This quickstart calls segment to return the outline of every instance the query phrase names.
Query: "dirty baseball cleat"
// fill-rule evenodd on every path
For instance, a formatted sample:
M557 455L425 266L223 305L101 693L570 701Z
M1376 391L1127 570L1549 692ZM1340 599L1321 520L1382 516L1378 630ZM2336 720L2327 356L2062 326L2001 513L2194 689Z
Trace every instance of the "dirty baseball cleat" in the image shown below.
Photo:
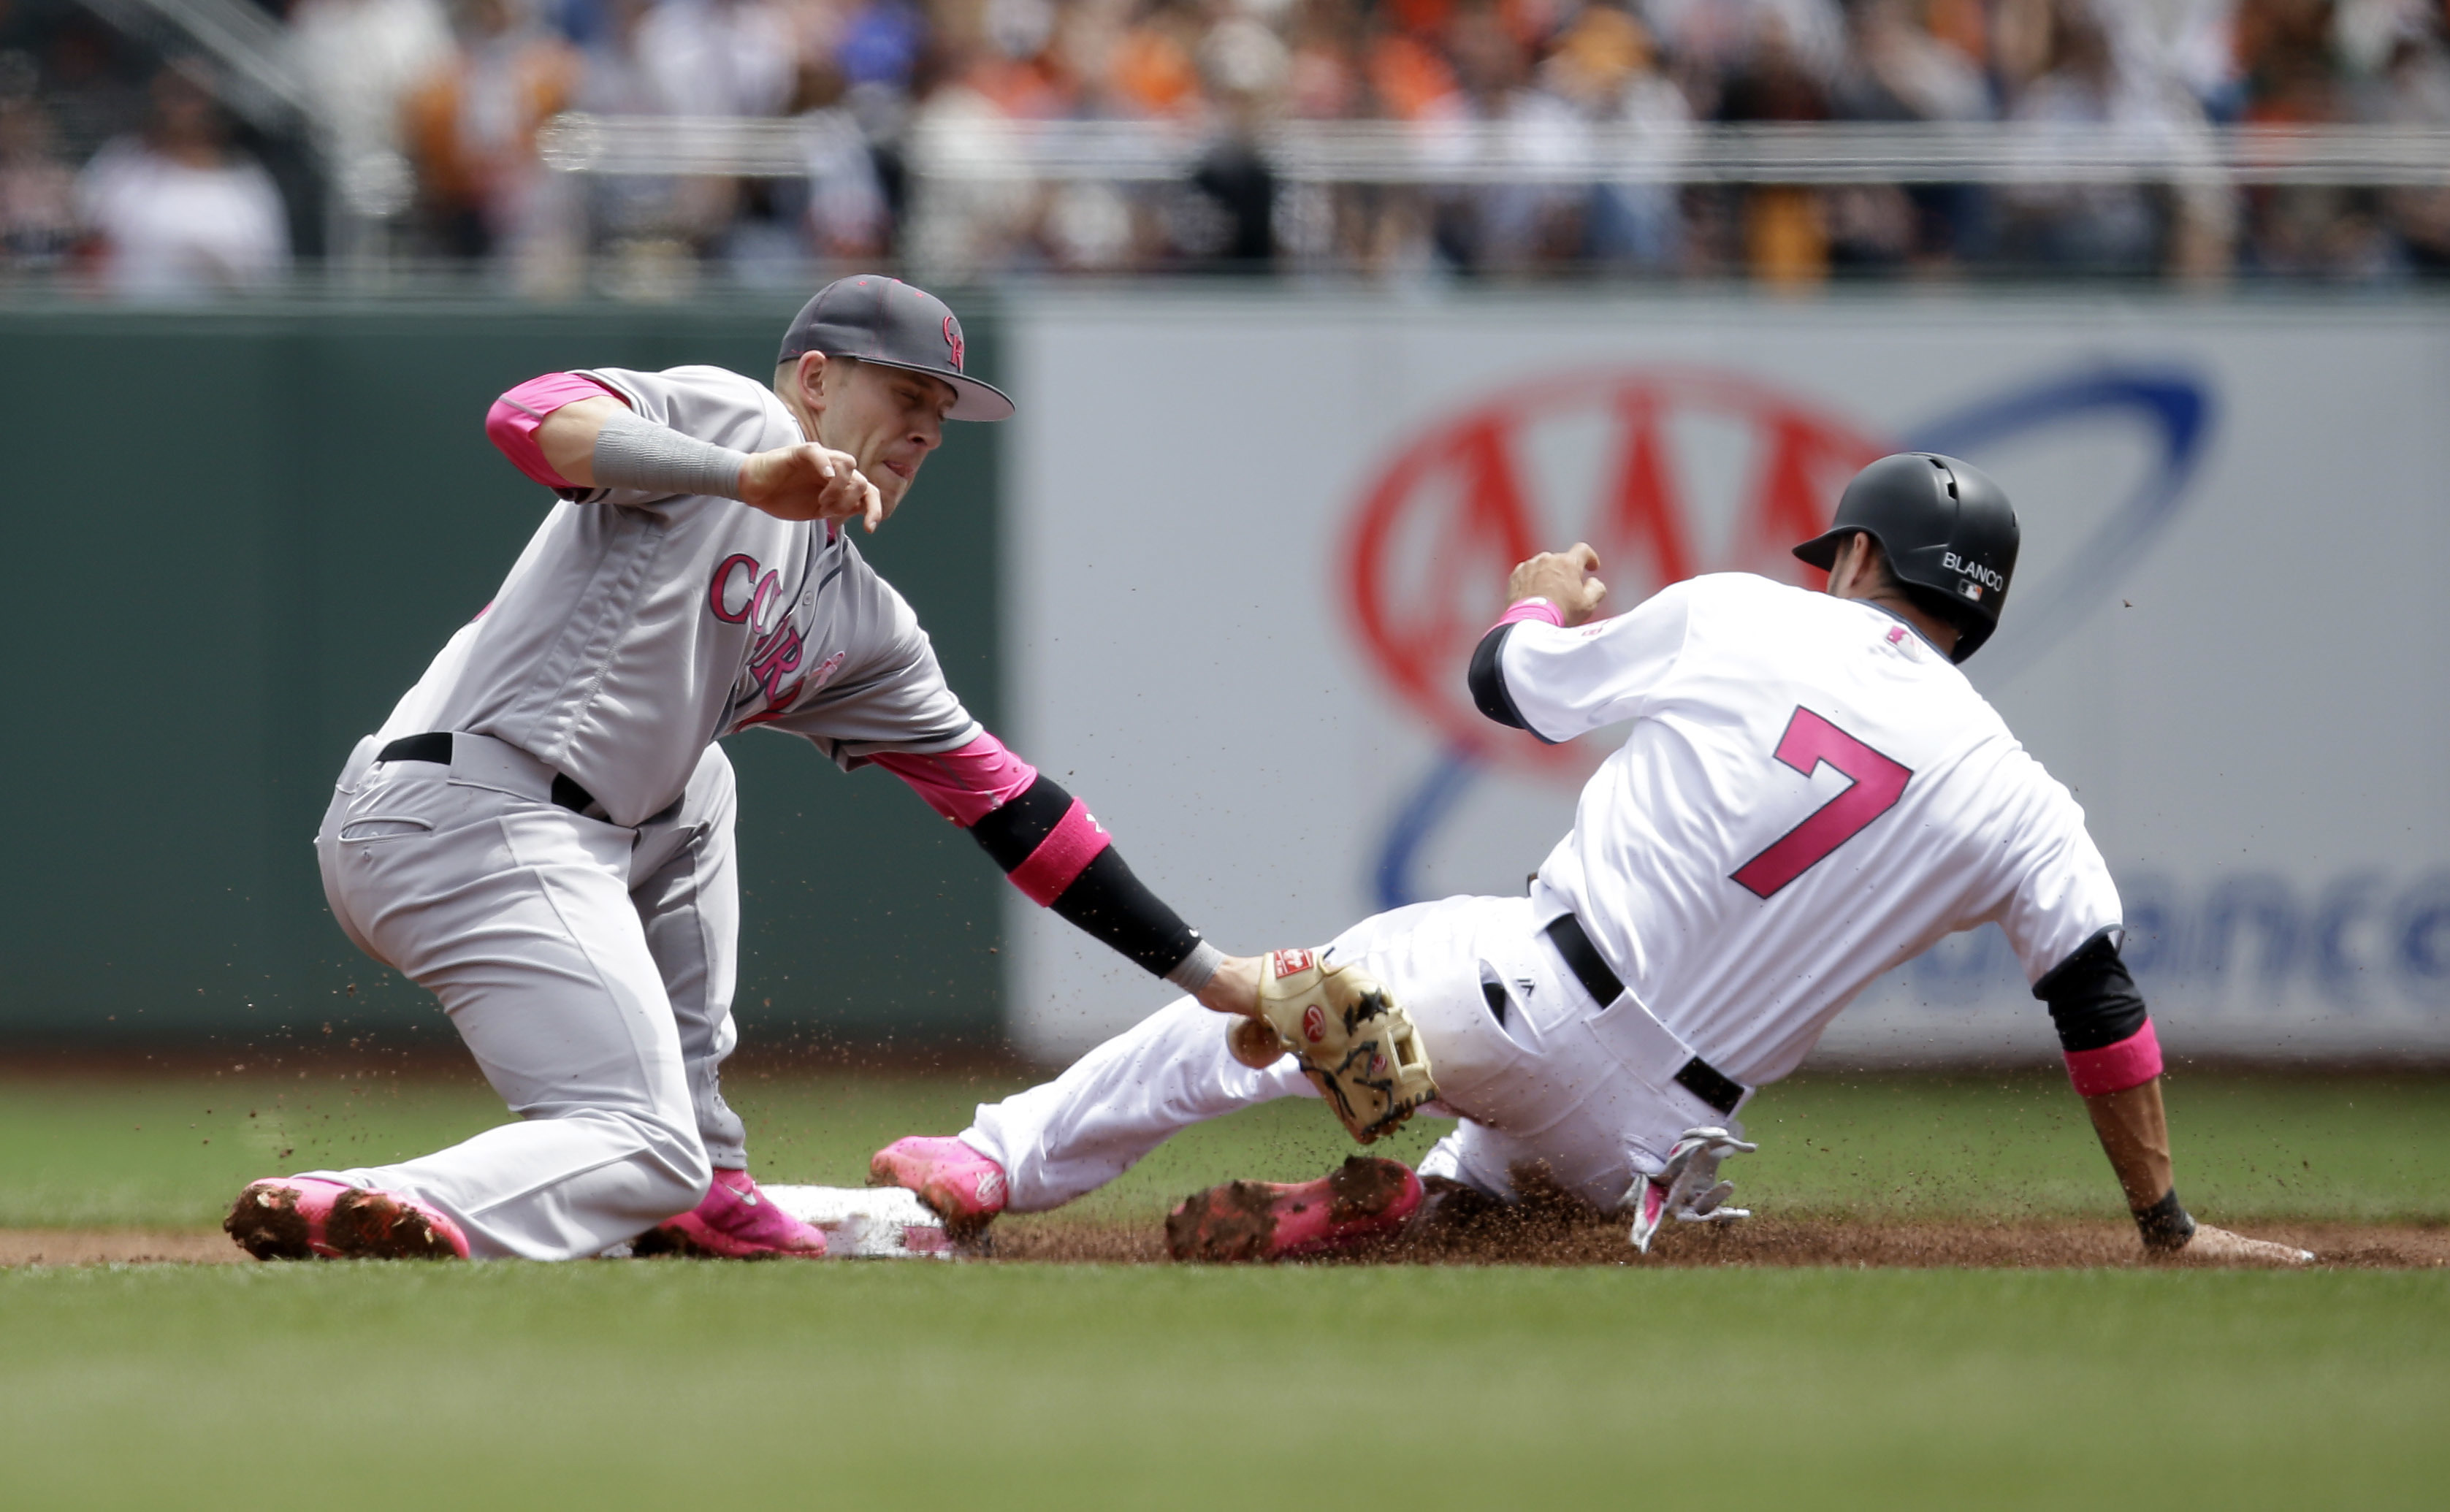
M1008 1194L1006 1173L994 1160L955 1137L906 1136L879 1151L871 1159L868 1186L900 1186L914 1192L943 1220L947 1236L958 1245L975 1241L1005 1206Z
M1415 1173L1396 1160L1353 1156L1329 1175L1302 1184L1235 1181L1187 1198L1167 1218L1168 1251L1177 1262L1230 1262L1277 1260L1331 1253L1398 1230L1423 1203L1424 1187Z
M632 1241L632 1252L638 1255L669 1254L699 1258L749 1259L826 1257L828 1244L822 1231L783 1211L767 1198L745 1170L717 1169L707 1195L695 1209L663 1222Z
M317 1178L273 1178L253 1182L243 1192L223 1226L235 1242L259 1260L304 1260L324 1258L468 1259L469 1245L456 1223L444 1214L403 1195Z

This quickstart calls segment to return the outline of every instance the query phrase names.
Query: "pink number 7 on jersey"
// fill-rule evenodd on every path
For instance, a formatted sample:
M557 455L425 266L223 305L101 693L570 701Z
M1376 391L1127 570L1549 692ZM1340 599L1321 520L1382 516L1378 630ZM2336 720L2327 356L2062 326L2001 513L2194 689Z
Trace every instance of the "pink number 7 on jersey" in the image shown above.
M1896 804L1913 773L1910 769L1854 737L1811 709L1798 706L1775 752L1776 760L1810 777L1824 761L1850 780L1850 785L1731 875L1732 879L1762 899L1772 897Z

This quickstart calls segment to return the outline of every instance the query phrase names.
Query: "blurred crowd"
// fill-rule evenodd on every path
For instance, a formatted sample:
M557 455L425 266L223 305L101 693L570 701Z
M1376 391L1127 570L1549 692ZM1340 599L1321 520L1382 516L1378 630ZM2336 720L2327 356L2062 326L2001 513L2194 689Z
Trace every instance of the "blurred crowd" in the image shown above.
M816 264L891 262L933 275L1319 269L1417 275L1735 277L1798 284L1839 277L2006 275L2393 280L2450 273L2450 191L2352 187L2243 187L2173 170L2165 182L2055 186L1329 185L1282 182L1254 143L1271 122L1382 120L1434 133L1484 122L1533 154L1604 123L1637 126L1664 149L1707 123L2003 121L2039 135L2094 124L2136 133L2181 165L2211 127L2241 122L2450 126L2450 0L233 0L266 12L294 122L234 109L230 63L123 33L71 0L0 0L0 250L12 269L139 297L189 295L276 284L300 262L466 266L528 289L684 287L704 278L795 284ZM804 171L783 178L569 176L547 166L539 134L562 112L791 121ZM1008 120L1114 120L1205 144L1179 183L940 181L914 145Z

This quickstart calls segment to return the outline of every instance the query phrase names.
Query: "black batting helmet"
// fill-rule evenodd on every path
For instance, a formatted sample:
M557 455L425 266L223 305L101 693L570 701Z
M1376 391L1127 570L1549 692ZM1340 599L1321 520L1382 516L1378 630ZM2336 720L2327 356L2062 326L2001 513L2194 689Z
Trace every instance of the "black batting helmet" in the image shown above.
M1961 460L1932 453L1903 453L1881 458L1860 471L1844 490L1830 531L1793 549L1793 555L1825 571L1832 567L1844 538L1858 531L1879 543L1896 575L1920 606L1956 625L1960 634L1951 660L1964 663L1993 632L2013 573L2021 533L2006 493L1988 475Z

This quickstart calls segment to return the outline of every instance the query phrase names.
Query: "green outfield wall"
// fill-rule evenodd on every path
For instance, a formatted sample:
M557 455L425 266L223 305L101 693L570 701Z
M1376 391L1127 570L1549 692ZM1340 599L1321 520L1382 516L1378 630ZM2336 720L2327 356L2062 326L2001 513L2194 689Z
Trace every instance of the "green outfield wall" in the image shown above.
M712 307L275 306L223 313L0 309L0 406L11 540L0 594L0 777L12 807L0 880L0 1041L279 1043L291 1039L448 1037L432 998L357 954L328 916L310 843L339 766L456 628L484 605L551 500L502 462L482 436L482 416L496 392L542 370L710 362L763 375L793 301ZM1000 1023L1000 879L972 844L880 773L842 774L798 739L757 731L728 743L740 778L745 912L740 1012L745 1038L933 1041L992 1034ZM864 550L919 608L956 688L981 718L997 719L999 439L993 427L957 426L902 513ZM996 375L996 323L963 300L973 369Z

